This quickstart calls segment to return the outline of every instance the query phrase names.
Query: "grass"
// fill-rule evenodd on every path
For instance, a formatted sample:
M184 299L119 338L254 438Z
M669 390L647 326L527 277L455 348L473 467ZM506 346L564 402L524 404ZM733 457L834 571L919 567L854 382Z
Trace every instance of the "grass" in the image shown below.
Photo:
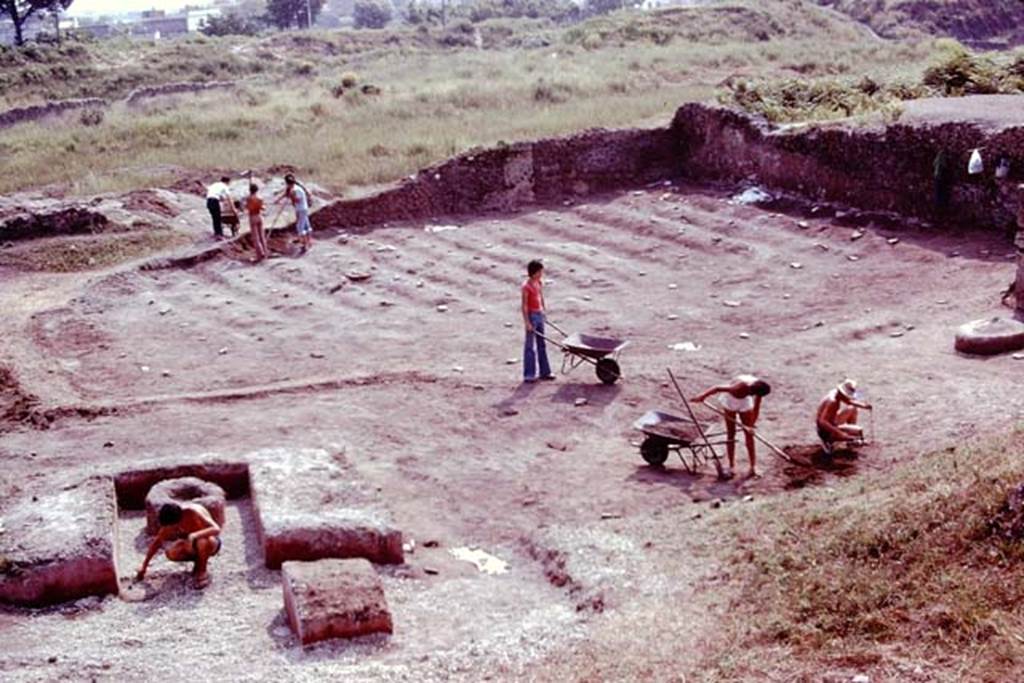
M814 25L797 23L790 10L764 9L778 4L752 0L709 10L667 11L602 18L555 32L534 23L484 22L483 34L499 32L511 45L538 32L553 43L537 49L450 49L439 47L437 36L416 31L381 32L280 34L254 39L200 39L158 46L135 43L99 43L88 50L98 76L81 80L82 94L120 93L162 72L158 65L178 65L165 80L186 80L209 73L245 76L239 91L157 98L131 110L117 104L99 121L84 122L77 116L0 131L0 149L8 171L0 179L0 193L50 185L80 196L162 183L173 166L207 171L258 169L286 163L334 190L389 182L471 147L564 134L595 126L665 125L681 103L712 98L719 82L737 70L771 76L789 72L796 64L808 75L848 71L855 64L886 65L905 58L909 48L903 45L866 45L852 38L857 33L830 19L821 38L812 38ZM750 12L786 28L782 37L761 44L751 39ZM365 96L354 88L337 88L349 73L382 90L379 95ZM598 48L580 45L592 33L604 35ZM662 40L651 30L674 31L672 40Z
M872 680L904 680L918 666L931 676L928 680L1003 681L1024 679L1024 544L991 533L990 524L1011 489L1024 481L1024 429L1005 438L936 452L885 474L843 483L833 491L815 490L769 502L755 515L733 516L722 523L736 550L731 561L743 590L733 601L721 643L703 662L712 680L813 680L799 672L843 671L872 673Z
M25 270L56 272L72 272L104 268L144 257L171 248L190 243L191 239L183 233L168 229L153 229L137 232L104 234L81 237L68 237L34 240L23 243L15 243L0 250L0 266L14 267Z

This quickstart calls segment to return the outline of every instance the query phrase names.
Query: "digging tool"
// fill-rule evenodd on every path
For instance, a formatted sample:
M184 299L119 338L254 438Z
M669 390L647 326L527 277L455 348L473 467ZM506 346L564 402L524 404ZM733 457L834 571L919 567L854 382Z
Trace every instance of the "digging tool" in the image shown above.
M727 479L724 472L721 462L715 450L697 419L685 395L682 391L671 369L666 368L667 372L689 415L698 433L708 450L711 454L714 461L718 478L721 480Z
M793 464L797 464L793 458L765 438L760 435L751 427L745 426L737 417L736 424L746 432L750 433L753 437L768 447L773 453L787 462ZM726 417L724 411L704 400L703 405L722 417Z

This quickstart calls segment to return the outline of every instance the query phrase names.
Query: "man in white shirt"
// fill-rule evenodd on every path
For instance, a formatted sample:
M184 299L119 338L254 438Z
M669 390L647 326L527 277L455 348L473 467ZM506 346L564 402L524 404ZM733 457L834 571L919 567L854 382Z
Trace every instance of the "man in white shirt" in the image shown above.
M228 184L231 178L224 176L218 181L206 188L206 205L212 219L214 235L215 239L223 239L223 229L221 209L221 201L227 201L230 205L231 199Z

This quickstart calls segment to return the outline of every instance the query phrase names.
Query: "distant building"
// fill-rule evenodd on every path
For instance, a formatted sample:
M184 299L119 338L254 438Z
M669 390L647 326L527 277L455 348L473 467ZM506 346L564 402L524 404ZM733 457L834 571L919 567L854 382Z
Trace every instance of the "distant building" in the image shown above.
M96 38L104 38L120 34L125 34L139 38L154 38L158 39L179 36L199 31L209 17L221 15L221 10L216 8L198 9L170 15L161 10L149 10L133 16L124 21L118 22L83 24L80 29L88 32Z

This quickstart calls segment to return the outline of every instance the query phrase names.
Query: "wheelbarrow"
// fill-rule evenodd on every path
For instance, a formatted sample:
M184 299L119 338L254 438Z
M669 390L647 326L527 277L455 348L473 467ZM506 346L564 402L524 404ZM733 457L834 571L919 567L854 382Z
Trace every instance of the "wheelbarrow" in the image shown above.
M650 466L661 467L667 461L670 451L677 454L688 473L695 474L710 459L715 457L713 446L726 444L725 431L713 432L711 424L698 424L691 418L674 415L653 409L634 422L634 427L646 436L639 446L641 456Z
M621 351L629 341L580 333L567 334L553 323L546 320L546 324L551 326L563 336L562 341L537 333L538 337L560 348L563 353L561 372L567 374L584 363L593 364L598 380L607 385L613 385L621 376L620 368L617 359Z

